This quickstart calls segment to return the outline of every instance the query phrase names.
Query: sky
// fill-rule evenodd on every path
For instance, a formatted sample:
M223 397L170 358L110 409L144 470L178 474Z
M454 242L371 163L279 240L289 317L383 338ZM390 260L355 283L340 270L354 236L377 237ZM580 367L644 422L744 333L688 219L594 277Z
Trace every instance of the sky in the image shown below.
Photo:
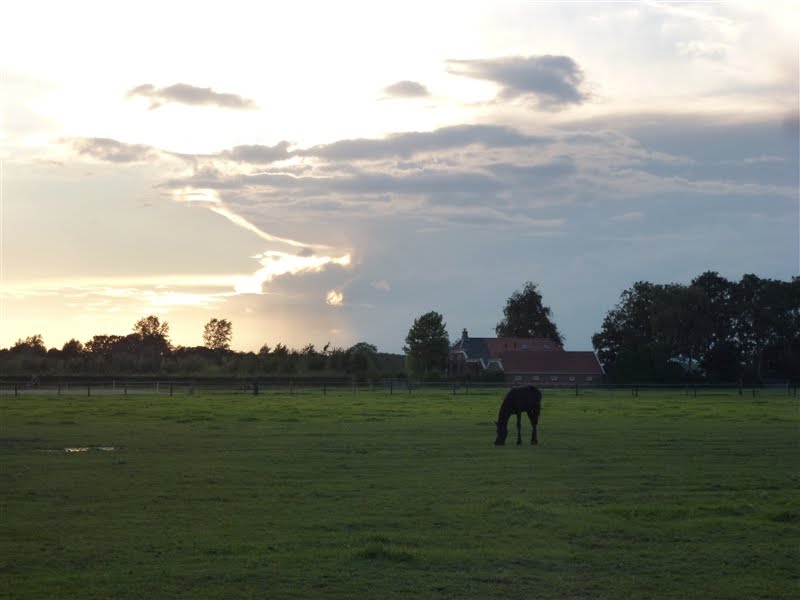
M152 314L167 322L174 345L201 346L204 324L214 317L232 321L232 349L255 352L263 345L347 347L364 340L384 352L400 353L413 320L432 310L442 314L452 342L466 329L473 337L492 337L508 297L530 281L536 284L570 350L592 350L591 338L623 291L638 281L686 284L707 270L736 281L744 274L787 280L800 274L798 132L800 6L795 2L612 2L460 1L126 2L9 0L0 11L0 348L39 333L49 348L101 334L127 335L137 320Z

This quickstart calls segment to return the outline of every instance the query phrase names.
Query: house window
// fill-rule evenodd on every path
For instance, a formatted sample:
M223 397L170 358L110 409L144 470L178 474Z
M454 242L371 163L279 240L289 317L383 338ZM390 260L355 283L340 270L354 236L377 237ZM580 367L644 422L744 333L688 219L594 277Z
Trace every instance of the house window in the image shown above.
M521 381L522 379L522 377L518 375L514 377L514 381Z
M559 377L554 375L550 377L551 382L552 381L557 381Z
M539 381L540 380L540 376L536 375L535 374L532 378L532 380L537 381Z
M591 376L587 376L586 379L586 381L592 381L593 379L593 377Z
M575 377L573 376L569 376L569 381L575 381Z

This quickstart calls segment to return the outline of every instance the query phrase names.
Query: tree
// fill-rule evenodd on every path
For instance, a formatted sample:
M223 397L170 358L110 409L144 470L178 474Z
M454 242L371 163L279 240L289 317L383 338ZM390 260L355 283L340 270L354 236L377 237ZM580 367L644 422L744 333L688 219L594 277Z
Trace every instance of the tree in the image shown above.
M228 350L230 347L230 343L232 335L232 323L225 319L221 319L212 318L204 327L203 339L205 347L214 350Z
M84 354L84 346L81 342L76 339L72 338L67 342L63 345L61 352L64 358L72 358L79 357Z
M761 278L752 274L746 274L733 287L732 302L735 308L735 329L740 348L748 370L746 375L760 382L766 374L764 368L767 364L767 352L773 356L769 362L781 362L787 358L791 364L792 344L800 338L798 318L800 311L800 289L796 278L789 282ZM781 354L785 355L781 360L777 359Z
M600 332L593 335L592 342L597 354L607 373L614 381L680 381L685 379L687 370L691 370L695 365L696 349L702 345L693 334L692 302L696 302L696 294L690 294L686 287L677 284L661 285L640 281L622 292L619 304L606 315Z
M698 319L704 324L702 329L705 335L702 346L699 350L700 366L711 380L728 381L736 381L741 373L741 361L739 345L735 333L735 316L732 304L733 284L715 271L707 271L691 281L691 288L697 290L701 298L697 313Z
M12 353L28 353L34 355L46 356L47 348L40 333L35 335L27 337L23 340L19 338L17 341L10 349Z
M497 325L495 330L498 337L543 338L549 339L563 347L564 338L551 318L551 309L542 304L542 297L537 289L537 285L531 282L527 282L522 291L515 291L509 298L503 311L504 317Z
M117 335L95 335L85 345L85 350L93 355L93 357L106 359L110 357L113 351L123 338Z
M428 374L432 369L443 368L446 362L450 344L448 335L445 328L442 315L435 311L431 311L421 316L415 320L405 339L406 344L403 349L407 356L411 371L418 374Z
M158 317L153 315L137 320L134 325L133 330L136 337L129 339L130 347L128 351L137 356L142 360L151 362L153 366L160 366L162 359L170 354L172 346L168 337L169 331L169 325L166 321L162 323Z
M378 351L377 347L366 342L360 342L347 349L346 354L345 367L347 372L355 375L363 379L370 370L375 369L375 362Z
M168 338L169 330L169 325L167 322L161 323L159 317L152 315L139 319L134 326L134 332L139 334L142 338L155 337L159 337L166 340Z

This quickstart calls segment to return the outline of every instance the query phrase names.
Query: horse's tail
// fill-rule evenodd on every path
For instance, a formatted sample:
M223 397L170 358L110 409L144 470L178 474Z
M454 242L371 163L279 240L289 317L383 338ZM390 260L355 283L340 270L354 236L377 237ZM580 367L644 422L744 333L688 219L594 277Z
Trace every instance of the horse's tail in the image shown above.
M541 409L542 392L539 388L535 386L531 386L533 396L532 409L538 419Z

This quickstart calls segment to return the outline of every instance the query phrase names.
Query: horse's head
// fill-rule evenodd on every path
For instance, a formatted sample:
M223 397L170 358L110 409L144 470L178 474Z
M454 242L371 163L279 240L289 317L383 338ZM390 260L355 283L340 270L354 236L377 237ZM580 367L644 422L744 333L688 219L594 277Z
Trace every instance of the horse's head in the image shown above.
M498 446L504 445L508 434L507 424L502 424L499 422L495 422L496 428L496 439L494 443L497 447Z

